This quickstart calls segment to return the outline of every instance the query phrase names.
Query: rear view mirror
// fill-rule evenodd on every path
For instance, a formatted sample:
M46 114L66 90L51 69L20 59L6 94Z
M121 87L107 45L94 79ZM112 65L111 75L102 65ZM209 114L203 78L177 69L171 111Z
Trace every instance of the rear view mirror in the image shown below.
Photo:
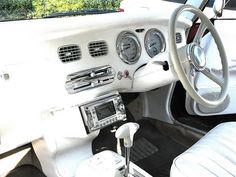
M217 17L221 17L223 13L223 9L225 6L225 0L215 0L214 4L213 5L213 9L214 13L216 16Z

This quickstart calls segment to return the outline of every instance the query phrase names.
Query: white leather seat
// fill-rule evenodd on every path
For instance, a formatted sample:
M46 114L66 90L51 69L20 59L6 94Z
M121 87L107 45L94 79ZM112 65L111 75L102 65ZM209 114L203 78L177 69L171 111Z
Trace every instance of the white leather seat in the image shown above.
M236 122L231 122L225 123L219 125L213 129L195 144L190 148L180 155L174 159L171 169L170 176L173 177L181 177L185 176L196 177L211 177L215 176L220 177L229 177L236 176Z

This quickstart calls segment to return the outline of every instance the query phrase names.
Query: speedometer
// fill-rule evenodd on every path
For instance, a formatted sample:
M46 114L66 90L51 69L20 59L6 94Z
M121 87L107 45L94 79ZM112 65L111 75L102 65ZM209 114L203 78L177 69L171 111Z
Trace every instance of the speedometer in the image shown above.
M145 47L146 51L151 58L152 58L158 54L164 51L165 51L165 46L166 46L164 37L162 33L158 30L153 28L153 29L148 30L145 36L145 41L144 39L145 45Z
M138 61L141 54L141 47L140 43L138 39L133 33L125 31L125 32L120 33L117 39L116 45L117 51L118 54L122 61L128 64L133 64L137 62Z

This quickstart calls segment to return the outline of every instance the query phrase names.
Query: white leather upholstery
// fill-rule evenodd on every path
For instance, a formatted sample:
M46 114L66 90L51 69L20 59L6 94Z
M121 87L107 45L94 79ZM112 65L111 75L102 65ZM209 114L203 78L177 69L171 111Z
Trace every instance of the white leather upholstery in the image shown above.
M171 169L170 176L173 177L181 177L185 176L196 177L211 177L215 176L220 177L229 177L236 176L236 122L231 122L225 123L219 125L213 129L189 149L174 159Z

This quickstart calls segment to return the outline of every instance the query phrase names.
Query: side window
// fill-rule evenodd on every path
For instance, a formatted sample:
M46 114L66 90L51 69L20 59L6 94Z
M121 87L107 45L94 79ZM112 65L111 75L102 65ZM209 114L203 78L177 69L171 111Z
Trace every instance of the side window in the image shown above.
M232 10L236 10L236 1L234 0L226 0L226 5L224 9ZM214 1L216 0L209 0L207 4L207 7L213 7Z
M225 0L226 4L223 12L223 16L221 18L227 19L228 18L235 18L236 16L236 0ZM213 5L215 0L209 0L207 4L207 6L204 10L205 15L209 16L207 17L209 18L213 18L215 16L212 9Z
M234 0L230 0L229 2L228 0L228 4L226 0L226 4L227 3L225 7L225 9L234 10L236 10L236 1Z

